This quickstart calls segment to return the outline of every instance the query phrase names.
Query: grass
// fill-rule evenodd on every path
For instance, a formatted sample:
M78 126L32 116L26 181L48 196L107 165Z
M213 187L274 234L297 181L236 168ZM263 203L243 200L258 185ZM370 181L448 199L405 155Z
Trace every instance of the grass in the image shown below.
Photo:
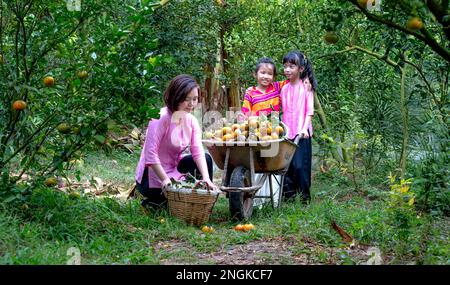
M216 231L211 234L205 234L197 227L187 225L164 212L145 215L137 199L123 203L111 198L95 199L83 195L78 199L47 188L35 189L26 209L2 205L0 209L0 231L2 235L0 242L0 264L65 264L72 258L69 249L75 247L81 252L81 264L215 264L219 262L255 262L267 264L296 264L300 263L337 264L359 264L364 257L355 254L335 231L330 226L330 220L334 221L364 246L375 246L381 249L385 263L392 264L418 263L423 264L450 264L449 241L448 235L449 221L444 218L432 218L425 215L413 218L411 231L406 240L400 238L396 229L389 224L384 193L374 188L367 187L367 195L358 195L348 186L338 183L330 183L323 177L316 177L312 187L313 202L306 206L296 203L283 204L281 208L275 210L267 207L254 211L251 221L256 226L256 230L244 233L232 230L235 223L229 219L228 200L221 196L215 206L210 222ZM82 177L97 176L110 183L133 183L134 169L138 156L114 151L110 157L102 153L90 153L79 170Z

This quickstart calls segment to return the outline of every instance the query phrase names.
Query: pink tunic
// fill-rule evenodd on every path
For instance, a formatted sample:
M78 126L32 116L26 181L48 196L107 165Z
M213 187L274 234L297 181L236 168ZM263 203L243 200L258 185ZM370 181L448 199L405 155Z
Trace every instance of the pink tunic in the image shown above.
M282 108L282 121L288 128L288 133L287 135L289 139L293 139L303 129L306 117L314 115L314 95L312 91L307 89L301 80L295 84L287 83L282 89L280 93L280 97ZM312 123L311 121L307 127L311 136L313 132Z
M201 129L196 118L192 114L184 112L176 112L172 114L166 107L161 109L159 120L150 120L146 133L144 145L136 171L135 180L141 184L145 167L148 167L149 188L161 188L161 181L150 166L154 164L160 164L169 178L172 177L177 180L182 180L181 174L177 170L178 163L181 160L183 151L189 147L194 161L200 158L206 159L201 140Z

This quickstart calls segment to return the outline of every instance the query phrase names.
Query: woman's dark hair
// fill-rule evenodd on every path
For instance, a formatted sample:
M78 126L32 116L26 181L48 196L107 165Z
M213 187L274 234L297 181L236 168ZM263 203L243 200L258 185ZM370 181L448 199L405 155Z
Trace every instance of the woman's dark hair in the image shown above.
M179 104L184 101L189 93L195 88L199 88L199 86L195 79L190 76L191 75L181 74L172 79L169 84L164 93L164 100L166 105L171 112L175 112Z
M310 82L312 89L315 91L317 87L317 81L315 77L311 60L307 59L305 55L302 53L298 51L291 51L283 57L283 64L288 63L296 65L299 67L303 67L304 69L302 73L300 73L300 79L305 80L303 79L308 78Z
M256 65L255 70L255 74L256 74L263 64L271 64L273 66L274 78L276 75L276 66L274 62L271 58L265 57L260 59L259 59Z

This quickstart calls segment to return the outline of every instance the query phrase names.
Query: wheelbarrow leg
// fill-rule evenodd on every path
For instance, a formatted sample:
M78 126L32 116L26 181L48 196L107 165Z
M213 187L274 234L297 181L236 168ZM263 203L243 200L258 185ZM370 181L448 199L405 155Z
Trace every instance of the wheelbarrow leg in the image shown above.
M272 179L272 174L269 174L269 181L270 197L273 210L275 207L273 194Z
M281 207L282 200L282 196L284 183L285 175L287 173L283 173L281 176L281 180L280 187L278 195L278 207Z
M222 186L228 186L227 183L227 179L228 165L230 153L230 148L227 148L226 151L225 159L224 163L224 167L222 175Z
M249 147L249 151L250 175L250 186L254 186L255 184L255 180L254 182L255 176L254 159L253 148L251 147Z

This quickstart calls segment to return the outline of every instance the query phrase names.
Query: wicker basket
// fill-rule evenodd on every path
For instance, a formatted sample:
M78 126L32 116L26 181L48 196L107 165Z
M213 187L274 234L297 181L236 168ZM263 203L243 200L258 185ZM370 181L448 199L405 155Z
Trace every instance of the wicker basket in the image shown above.
M184 221L188 224L200 226L208 221L215 203L220 192L219 191L215 191L200 189L182 188L178 189L172 188L167 189L167 195L169 210L170 214Z

